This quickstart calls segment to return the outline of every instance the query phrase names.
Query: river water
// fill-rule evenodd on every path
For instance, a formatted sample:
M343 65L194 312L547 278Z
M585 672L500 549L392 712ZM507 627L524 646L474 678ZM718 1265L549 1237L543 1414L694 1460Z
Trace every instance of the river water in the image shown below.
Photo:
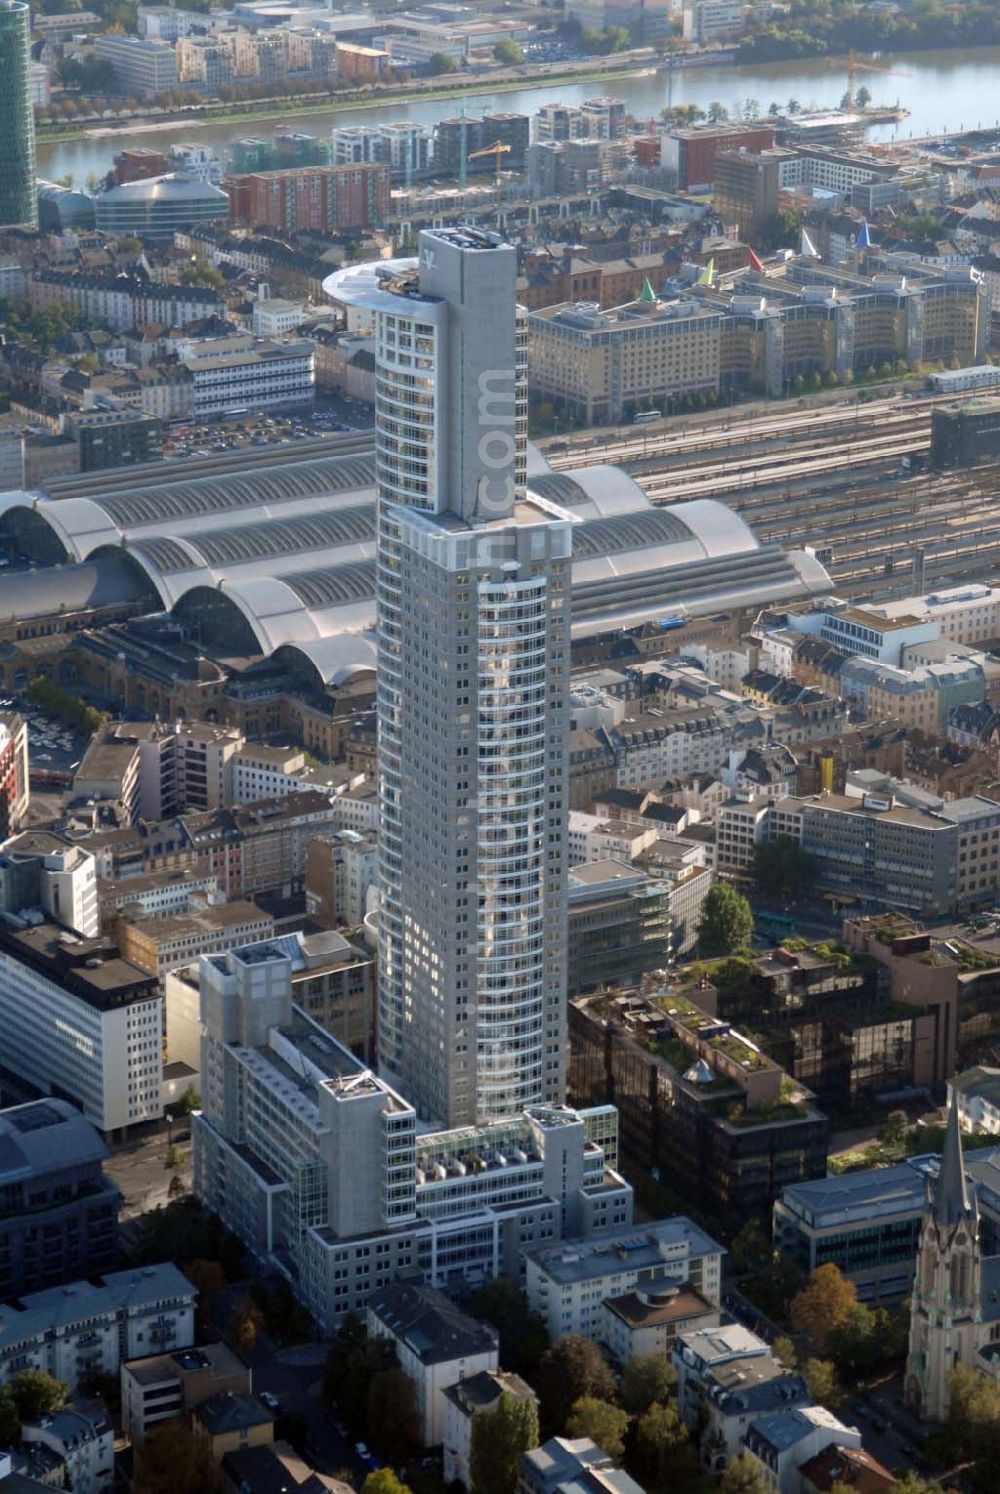
M979 50L882 55L878 61L893 70L887 75L859 73L857 83L868 86L876 103L904 105L911 113L902 123L876 126L868 138L888 140L1000 123L1000 47ZM70 172L81 186L90 173L105 174L115 153L127 145L156 145L185 140L209 145L221 154L232 140L250 135L269 135L284 127L322 133L337 124L406 118L428 124L458 112L459 101L453 98L358 110L316 111L286 120L190 121L147 132L123 129L110 136L38 144L38 175L54 180ZM845 59L810 59L805 61L752 66L679 67L673 75L673 103L693 103L703 108L717 100L733 111L743 100L756 100L762 112L795 98L803 108L835 106L846 89ZM638 119L654 118L667 102L668 76L658 73L600 83L576 83L496 93L469 91L465 101L470 114L491 108L529 114L554 98L573 105L604 91L625 100L630 112Z

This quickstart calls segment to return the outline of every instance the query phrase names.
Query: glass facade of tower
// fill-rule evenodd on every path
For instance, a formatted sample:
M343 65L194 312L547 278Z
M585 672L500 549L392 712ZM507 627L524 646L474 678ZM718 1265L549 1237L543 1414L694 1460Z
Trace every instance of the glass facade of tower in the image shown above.
M0 152L0 227L18 225L33 227L37 225L37 197L35 155L35 132L31 85L29 40L30 16L29 6L19 0L0 0Z

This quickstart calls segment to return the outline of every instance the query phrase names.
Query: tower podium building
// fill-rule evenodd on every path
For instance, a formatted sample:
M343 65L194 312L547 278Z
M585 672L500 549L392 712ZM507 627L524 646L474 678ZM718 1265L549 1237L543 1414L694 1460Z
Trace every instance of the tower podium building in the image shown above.
M531 1105L562 1100L565 1080L566 836L565 745L568 726L570 515L526 490L526 324L516 305L516 251L493 235L465 228L422 232L418 260L352 267L331 278L332 295L371 312L376 337L377 568L380 921L379 1043L383 1072L413 1103L421 1119L457 1126L506 1120Z

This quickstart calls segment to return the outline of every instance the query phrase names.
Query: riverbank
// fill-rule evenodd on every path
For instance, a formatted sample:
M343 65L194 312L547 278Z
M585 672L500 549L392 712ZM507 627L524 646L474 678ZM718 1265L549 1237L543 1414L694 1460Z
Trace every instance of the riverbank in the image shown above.
M99 123L95 120L72 125L59 122L38 125L35 136L40 143L57 143L85 139L112 138L119 133L144 134L183 126L188 131L219 123L257 122L327 115L466 98L472 93L505 93L522 91L527 87L555 87L642 77L655 70L655 62L647 51L638 62L631 53L619 59L608 58L606 67L597 59L590 59L578 69L571 66L544 71L527 68L499 75L487 74L458 82L450 74L448 83L439 86L387 88L326 95L309 95L299 99L251 101L232 105L199 105L151 115L119 116L116 122Z

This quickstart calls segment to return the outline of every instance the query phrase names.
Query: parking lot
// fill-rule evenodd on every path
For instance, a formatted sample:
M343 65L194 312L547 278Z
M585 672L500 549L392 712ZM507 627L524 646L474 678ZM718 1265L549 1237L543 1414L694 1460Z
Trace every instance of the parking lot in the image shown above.
M336 432L348 432L370 429L373 423L372 406L342 397L324 396L317 403L316 409L308 414L284 414L248 413L212 422L181 422L165 429L162 444L163 458L174 460L188 456L208 456L214 453L251 447L280 445L292 446L301 441Z

